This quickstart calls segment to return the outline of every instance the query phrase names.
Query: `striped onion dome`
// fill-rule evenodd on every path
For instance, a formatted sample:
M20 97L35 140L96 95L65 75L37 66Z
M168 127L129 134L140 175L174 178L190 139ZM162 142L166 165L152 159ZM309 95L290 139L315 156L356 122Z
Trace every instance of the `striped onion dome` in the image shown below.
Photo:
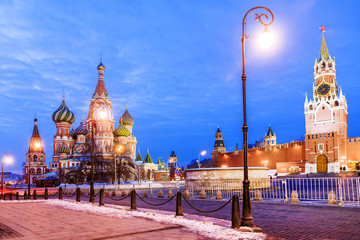
M125 125L121 124L115 129L114 134L114 136L117 137L127 137L129 134L129 130L125 127L123 126Z
M124 125L127 126L125 125L129 125L133 126L134 122L134 121L132 117L129 113L127 109L126 110L122 116L119 121L121 125L122 124Z
M70 148L63 142L58 148L58 153L61 153L59 154L64 153L69 154L70 152Z
M83 122L81 122L79 126L79 127L76 128L73 134L74 135L86 135L87 133L87 129L83 124Z
M67 122L71 124L75 121L75 116L68 108L65 103L64 98L62 102L62 103L58 109L53 113L52 118L54 122Z

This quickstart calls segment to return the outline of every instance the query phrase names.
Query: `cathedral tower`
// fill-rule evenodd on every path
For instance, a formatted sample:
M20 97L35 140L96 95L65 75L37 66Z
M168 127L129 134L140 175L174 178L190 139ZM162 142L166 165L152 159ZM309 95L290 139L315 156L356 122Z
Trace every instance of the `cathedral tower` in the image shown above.
M57 162L60 158L59 147L63 145L64 146L62 147L67 146L67 148L71 150L74 143L74 141L71 135L70 130L71 125L75 120L75 116L69 109L66 105L65 103L64 96L61 104L58 109L54 112L52 116L52 120L55 122L57 131L55 137L54 135L53 156L53 162Z
M98 81L95 92L91 100L89 110L89 114L87 120L88 132L87 137L90 141L94 136L94 151L95 155L101 158L106 159L112 159L113 157L112 150L113 152L113 143L114 135L113 137L114 127L114 118L110 99L109 98L105 87L103 73L104 75L105 67L102 62L97 66L98 74Z
M25 176L25 183L28 183L29 175L29 168L30 170L30 183L33 184L36 177L42 174L46 173L47 169L46 160L45 158L46 156L44 152L43 146L39 132L37 124L37 120L35 117L34 121L34 125L33 132L31 137L28 151L26 155Z
M330 56L325 39L325 27L321 27L322 37L319 58L315 60L314 67L313 99L308 100L307 95L304 104L306 128L305 142L306 160L306 172L310 173L321 172L339 172L340 164L346 164L346 140L348 136L347 119L347 106L346 99L338 85L336 77L335 63L335 59Z
M217 132L215 134L215 142L213 152L226 152L226 149L223 141L223 137L221 132L218 126Z

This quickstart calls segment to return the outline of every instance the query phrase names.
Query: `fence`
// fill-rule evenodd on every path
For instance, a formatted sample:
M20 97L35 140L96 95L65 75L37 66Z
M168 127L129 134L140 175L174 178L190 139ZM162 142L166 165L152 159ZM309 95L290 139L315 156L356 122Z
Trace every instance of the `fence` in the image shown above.
M328 195L330 191L335 192L336 200L342 202L356 202L360 205L360 178L337 178L296 178L274 179L254 179L250 180L250 190L251 198L255 198L255 193L259 191L263 199L285 200L291 197L291 193L295 190L298 194L298 200L314 200L327 201L329 197ZM186 189L190 192L190 196L199 197L201 191L204 191L208 197L212 197L216 195L217 191L220 191L223 197L228 198L234 195L242 196L242 181L230 180L220 180L222 181L198 182L186 182Z

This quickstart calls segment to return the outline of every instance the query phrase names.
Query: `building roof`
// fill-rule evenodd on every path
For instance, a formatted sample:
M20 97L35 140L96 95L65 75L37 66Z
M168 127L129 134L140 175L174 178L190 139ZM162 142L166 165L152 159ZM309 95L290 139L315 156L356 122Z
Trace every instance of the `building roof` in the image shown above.
M170 155L170 157L176 157L174 150L173 149Z
M43 152L43 147L37 124L37 120L35 117L34 122L34 126L32 135L30 139L29 149L28 152Z
M98 82L93 96L94 99L95 95L108 97L108 96L105 85L103 79L103 71L105 70L105 66L101 63L103 62L101 61L97 68L99 72Z
M126 125L130 125L133 126L134 122L134 121L132 117L129 113L126 107L126 110L120 119L119 122L126 126Z
M269 125L268 131L266 136L275 136L275 135L272 130L270 124Z
M329 54L327 46L325 39L324 33L323 31L322 38L321 46L319 56L319 61L324 60L330 59L329 58Z
M153 163L153 161L149 153L149 151L147 151L147 153L144 159L144 163Z

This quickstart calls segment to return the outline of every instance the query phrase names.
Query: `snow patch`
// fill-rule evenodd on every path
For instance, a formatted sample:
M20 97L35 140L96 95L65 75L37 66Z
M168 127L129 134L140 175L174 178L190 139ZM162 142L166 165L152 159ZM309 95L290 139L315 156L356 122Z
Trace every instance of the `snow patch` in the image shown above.
M79 211L83 211L100 215L104 215L112 217L125 218L140 217L152 220L163 223L181 225L187 227L189 230L210 238L215 239L249 239L254 240L265 239L266 235L262 233L244 232L221 226L213 224L212 222L196 220L187 219L183 217L176 217L173 215L167 215L163 214L146 212L136 211L132 211L119 208L114 208L92 204L86 203L77 203L65 201L57 200L49 200L45 202L45 203L59 206L68 209Z

